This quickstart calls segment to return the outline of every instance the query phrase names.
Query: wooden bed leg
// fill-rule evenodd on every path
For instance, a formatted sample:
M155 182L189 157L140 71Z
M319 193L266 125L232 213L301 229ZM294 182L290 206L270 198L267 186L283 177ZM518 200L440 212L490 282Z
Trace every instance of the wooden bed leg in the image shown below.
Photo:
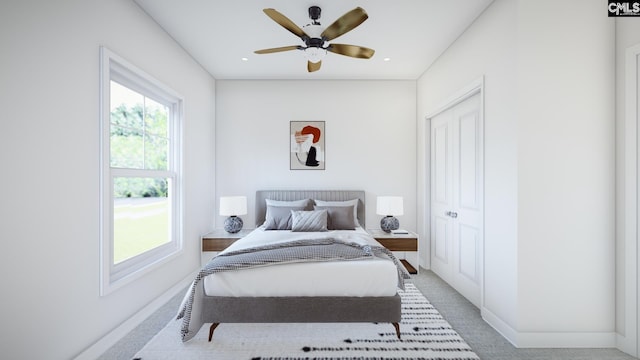
M219 324L220 323L212 323L211 327L210 325L208 341L211 342L214 330L216 329Z
M399 323L395 322L393 323L392 323L395 328L398 339L401 340L400 330Z

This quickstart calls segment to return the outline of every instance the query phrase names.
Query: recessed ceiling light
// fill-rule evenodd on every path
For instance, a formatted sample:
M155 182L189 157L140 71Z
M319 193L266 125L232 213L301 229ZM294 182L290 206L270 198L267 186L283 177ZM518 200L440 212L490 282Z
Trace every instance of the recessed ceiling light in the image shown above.
M391 60L391 58L387 57L385 57L384 59L383 57L383 61L387 62Z
M246 62L246 61L250 60L246 57L242 57L241 60Z

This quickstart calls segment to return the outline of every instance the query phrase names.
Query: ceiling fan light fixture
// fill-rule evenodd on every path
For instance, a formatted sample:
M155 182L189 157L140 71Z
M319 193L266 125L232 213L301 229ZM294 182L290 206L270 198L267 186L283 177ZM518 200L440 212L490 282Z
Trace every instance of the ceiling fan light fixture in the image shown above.
M304 49L303 53L306 59L311 62L313 63L317 63L323 59L326 56L327 52L325 49L317 47L309 47L305 49Z

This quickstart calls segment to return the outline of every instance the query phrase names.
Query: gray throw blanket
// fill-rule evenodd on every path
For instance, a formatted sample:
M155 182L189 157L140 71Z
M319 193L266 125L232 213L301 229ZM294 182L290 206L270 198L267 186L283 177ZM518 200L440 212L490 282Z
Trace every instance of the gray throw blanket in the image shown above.
M208 262L200 271L191 285L187 296L176 319L183 319L183 323L181 328L182 340L186 341L193 337L200 327L190 329L190 323L198 285L203 278L214 273L248 268L252 268L283 263L352 260L359 260L377 257L387 257L393 261L398 270L398 287L404 290L404 279L410 278L404 267L388 249L380 246L361 245L356 243L347 243L331 238L326 239L300 240L238 250L220 254Z

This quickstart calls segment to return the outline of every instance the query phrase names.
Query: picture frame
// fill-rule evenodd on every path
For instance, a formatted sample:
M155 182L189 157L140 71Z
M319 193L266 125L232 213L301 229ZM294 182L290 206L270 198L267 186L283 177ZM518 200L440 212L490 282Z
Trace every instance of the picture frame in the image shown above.
M326 152L325 143L325 121L290 121L289 139L290 139L289 153L290 161L290 170L326 170L325 156Z

